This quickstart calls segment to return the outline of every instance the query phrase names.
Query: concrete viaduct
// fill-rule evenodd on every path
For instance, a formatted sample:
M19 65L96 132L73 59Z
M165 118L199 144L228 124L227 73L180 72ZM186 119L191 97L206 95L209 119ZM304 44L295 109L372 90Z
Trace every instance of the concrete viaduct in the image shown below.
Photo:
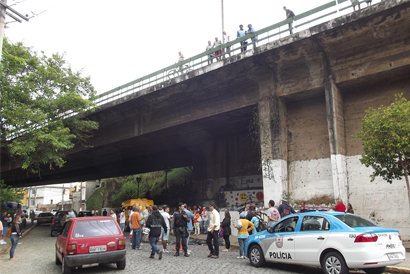
M393 103L395 94L402 93L410 100L410 0L397 1L387 0L372 7L340 17L228 58L184 75L164 84L154 86L104 105L89 117L100 123L100 128L90 141L92 148L77 147L69 154L64 168L53 170L43 169L41 178L25 174L17 163L2 157L1 174L6 183L21 186L81 181L133 174L185 166L194 166L193 180L206 199L211 200L222 190L226 191L227 202L233 204L239 191L245 191L250 196L262 191L265 206L270 199L279 201L284 191L292 193L293 198L299 200L308 199L316 195L329 195L351 202L356 212L364 216L370 215L382 224L405 230L404 235L409 237L410 217L404 181L398 181L390 185L380 179L370 183L370 171L358 161L363 152L360 140L354 142L352 137L358 129L367 108ZM256 128L259 133L256 144L251 130Z

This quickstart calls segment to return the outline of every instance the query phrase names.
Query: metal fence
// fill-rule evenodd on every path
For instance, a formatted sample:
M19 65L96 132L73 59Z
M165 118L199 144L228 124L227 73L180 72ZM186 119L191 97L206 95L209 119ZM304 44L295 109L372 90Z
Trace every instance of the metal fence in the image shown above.
M94 102L98 105L102 105L158 84L170 82L174 77L181 76L189 72L208 65L209 62L219 61L218 58L225 58L226 54L239 54L242 49L258 46L269 43L289 34L291 30L294 31L301 31L312 26L312 22L316 25L344 14L349 13L348 9L353 10L353 6L350 0L334 0L322 5L297 15L295 17L284 20L255 32L256 33L246 35L233 41L229 42L218 47L194 56L183 61L164 68L113 89L99 95ZM222 52L222 55L215 56L215 52ZM365 5L366 0L358 2ZM247 44L243 44L246 40Z

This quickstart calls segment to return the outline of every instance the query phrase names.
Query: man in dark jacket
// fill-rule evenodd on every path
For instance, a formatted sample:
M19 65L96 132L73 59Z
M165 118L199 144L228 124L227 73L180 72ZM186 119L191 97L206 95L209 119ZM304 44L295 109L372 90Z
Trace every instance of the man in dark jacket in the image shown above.
M179 256L180 244L181 243L182 243L182 247L184 254L185 257L189 257L187 249L187 239L186 241L188 234L187 229L188 217L185 211L184 210L184 206L183 202L178 204L179 208L176 212L175 210L171 223L171 233L175 235L176 239L176 252L174 256Z
M293 208L289 205L287 203L287 199L285 198L282 199L282 204L280 205L278 210L282 218L293 213L294 214L295 212Z
M150 229L149 236L149 238L150 244L152 248L150 258L154 259L155 258L155 254L156 252L159 256L159 260L161 260L163 251L160 251L158 247L157 248L157 243L162 232L161 227L166 231L167 231L166 223L165 222L163 216L159 213L158 208L155 204L152 208L152 212L148 217L146 224L146 227Z

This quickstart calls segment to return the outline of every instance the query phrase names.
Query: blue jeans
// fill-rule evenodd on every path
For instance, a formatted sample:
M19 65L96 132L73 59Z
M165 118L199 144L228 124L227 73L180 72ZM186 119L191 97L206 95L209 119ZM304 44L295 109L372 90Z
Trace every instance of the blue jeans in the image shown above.
M189 243L190 231L188 229L187 238L187 246Z
M244 256L245 254L245 245L247 238L238 238L239 247L240 251L240 256Z
M133 229L132 240L132 249L139 248L140 248L141 236L141 228L136 228L138 229Z
M11 242L12 246L10 250L10 258L14 258L14 254L16 247L18 243L19 237L17 234L12 234L11 237Z
M152 248L151 252L151 256L154 256L156 252L158 254L160 250L159 249L157 245L157 243L159 239L159 237L152 237L150 236L149 238L150 244Z
M125 223L120 223L120 227L123 232L125 228Z
M207 232L208 222L210 221L203 221L203 228L202 226L203 230L203 233L206 234Z

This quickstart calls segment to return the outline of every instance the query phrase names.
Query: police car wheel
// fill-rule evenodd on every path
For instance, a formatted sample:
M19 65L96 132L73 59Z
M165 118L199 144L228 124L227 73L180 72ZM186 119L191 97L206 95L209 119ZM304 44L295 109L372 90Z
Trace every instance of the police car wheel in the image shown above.
M340 253L336 252L328 252L324 257L322 261L322 267L325 274L347 274L350 272L349 271L343 257Z
M264 265L265 263L265 259L262 250L259 245L253 245L250 249L248 254L250 261L253 266L259 267Z
M385 272L385 267L378 267L380 268L376 268L362 269L368 274L380 274L384 272Z

